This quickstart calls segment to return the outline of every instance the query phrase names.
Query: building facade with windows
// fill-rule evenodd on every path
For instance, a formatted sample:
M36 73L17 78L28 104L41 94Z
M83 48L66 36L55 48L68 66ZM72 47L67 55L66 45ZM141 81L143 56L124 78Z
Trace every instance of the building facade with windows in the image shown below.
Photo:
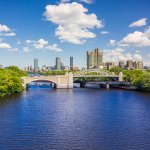
M102 50L101 52L98 48L93 51L87 51L87 69L95 69L93 68L98 69L99 69L101 65L102 67L103 63L103 55Z

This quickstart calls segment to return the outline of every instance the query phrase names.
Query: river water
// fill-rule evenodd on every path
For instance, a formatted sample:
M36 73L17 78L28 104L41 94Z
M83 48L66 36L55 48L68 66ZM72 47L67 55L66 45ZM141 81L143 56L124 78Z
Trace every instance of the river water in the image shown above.
M4 98L0 100L0 150L150 150L150 93L144 93L131 91L119 90L93 89L82 89L78 88L74 89L64 89L42 88L29 88L29 90L23 92L23 93Z

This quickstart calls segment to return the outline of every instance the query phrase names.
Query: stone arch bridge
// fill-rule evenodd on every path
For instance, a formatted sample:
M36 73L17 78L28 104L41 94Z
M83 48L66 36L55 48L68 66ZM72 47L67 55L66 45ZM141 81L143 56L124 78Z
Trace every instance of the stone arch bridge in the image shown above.
M73 88L73 74L71 73L67 73L64 75L56 75L44 76L40 76L26 77L22 77L23 83L23 87L26 88L26 85L30 83L30 82L37 81L48 81L54 83L56 88Z

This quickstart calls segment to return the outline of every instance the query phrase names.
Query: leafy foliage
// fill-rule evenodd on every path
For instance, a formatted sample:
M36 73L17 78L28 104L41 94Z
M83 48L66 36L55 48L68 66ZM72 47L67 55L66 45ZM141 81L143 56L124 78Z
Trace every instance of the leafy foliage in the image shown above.
M22 79L20 77L28 75L26 73L21 70L17 67L13 66L11 66L6 69L0 69L0 97L7 95L13 94L14 93L18 93L22 91L23 90L22 83Z
M120 75L118 74L124 70L122 68L118 66L115 66L110 69L109 70L110 72L114 72L115 74Z
M144 91L150 91L150 73L149 71L135 70L125 70L124 72L123 70L124 76L124 80L128 82L132 82L130 83L133 84L136 88L137 86L137 89Z

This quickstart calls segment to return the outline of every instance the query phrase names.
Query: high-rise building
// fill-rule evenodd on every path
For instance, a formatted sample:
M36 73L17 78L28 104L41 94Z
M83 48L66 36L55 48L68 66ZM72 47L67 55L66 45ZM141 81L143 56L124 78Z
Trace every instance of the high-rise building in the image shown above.
M34 70L36 73L39 69L38 64L38 59L36 57L34 60Z
M122 68L126 67L125 66L124 61L119 61L119 66Z
M58 57L56 57L56 68L55 69L57 70L61 70L61 59Z
M73 68L73 57L70 57L70 70L74 69Z
M100 51L99 50L98 48L93 51L87 51L87 69L91 69L95 68L99 69L98 68L103 65L103 53Z
M134 68L137 69L143 69L143 62L141 61L135 61L134 64Z
M134 65L133 60L127 60L127 69L129 70L134 68Z

